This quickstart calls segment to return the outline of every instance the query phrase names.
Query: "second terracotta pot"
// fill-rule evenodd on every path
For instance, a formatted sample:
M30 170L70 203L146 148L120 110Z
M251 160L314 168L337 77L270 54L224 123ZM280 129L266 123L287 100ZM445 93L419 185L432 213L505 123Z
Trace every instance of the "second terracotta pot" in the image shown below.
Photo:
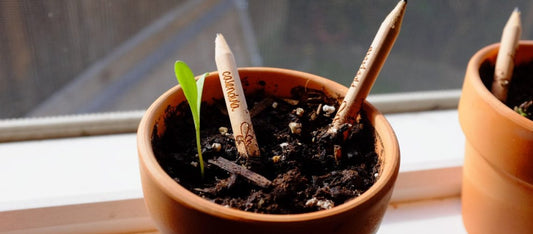
M465 160L463 170L462 201L462 210L464 225L469 233L479 234L502 233L524 234L533 232L533 121L519 115L496 98L483 83L480 76L480 67L484 62L489 61L494 64L498 52L499 44L493 44L478 51L471 59L468 65L458 110L460 123L466 138ZM533 60L533 41L521 41L515 59L516 65Z
M159 165L152 150L151 137L155 125L159 134L165 131L163 117L168 106L175 106L185 101L180 87L176 86L157 99L146 112L140 124L138 132L138 147L142 184L146 205L150 214L159 230L164 233L255 233L375 233L387 208L397 176L399 167L399 147L394 133L384 116L368 103L363 105L371 124L375 127L376 141L375 145L381 164L380 175L374 185L360 196L332 209L302 214L284 215L258 214L221 206L197 196L174 181ZM328 95L339 98L346 94L347 88L330 80L306 73L289 70L272 68L243 68L239 71L246 94L261 89L267 93L280 97L290 97L290 92L293 87L300 86L324 91ZM223 97L216 71L207 77L204 86L203 100L210 100Z

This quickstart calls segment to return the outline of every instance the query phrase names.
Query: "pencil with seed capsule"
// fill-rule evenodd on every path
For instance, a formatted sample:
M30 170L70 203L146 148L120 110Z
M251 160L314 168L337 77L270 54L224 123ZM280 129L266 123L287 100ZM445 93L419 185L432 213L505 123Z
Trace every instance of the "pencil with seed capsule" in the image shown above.
M520 40L521 30L520 11L516 8L515 8L503 29L500 45L496 61L494 76L491 89L492 92L500 101L505 102L507 98L508 87L511 80L514 66L514 58Z
M368 95L385 61L389 54L400 31L401 26L407 2L406 0L400 0L396 6L388 15L382 23L363 60L346 95L339 108L328 131L329 134L335 136L340 128L345 124L353 124L361 108L362 104Z
M233 54L222 34L217 34L215 41L215 59L220 81L221 83L228 112L237 149L240 155L247 158L252 157L258 157L260 152L255 133L252 124L244 93Z

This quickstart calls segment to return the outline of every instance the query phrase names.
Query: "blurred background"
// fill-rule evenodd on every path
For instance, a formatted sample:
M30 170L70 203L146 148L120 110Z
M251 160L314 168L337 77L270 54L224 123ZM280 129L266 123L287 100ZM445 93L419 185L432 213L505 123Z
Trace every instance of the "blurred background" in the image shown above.
M293 69L320 75L346 85L350 84L380 24L397 2L392 0L335 0L325 1L293 0L97 0L0 0L0 119L146 109L163 92L177 84L173 71L173 62L178 59L187 62L196 74L216 70L214 59L214 40L216 33L223 33L234 53L238 66L267 66ZM409 0L400 35L372 91L373 94L452 89L460 89L467 62L472 55L483 46L499 41L503 27L514 8L519 7L523 24L522 39L533 39L533 1L475 0L422 1Z

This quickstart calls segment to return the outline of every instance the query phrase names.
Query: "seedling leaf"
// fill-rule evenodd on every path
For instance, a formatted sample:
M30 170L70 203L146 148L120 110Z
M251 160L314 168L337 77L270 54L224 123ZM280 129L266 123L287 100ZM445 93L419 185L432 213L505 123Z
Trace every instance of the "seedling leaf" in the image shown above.
M199 159L200 168L202 177L204 176L204 163L201 151L200 134L200 111L204 81L208 73L203 74L200 78L196 81L193 73L189 67L185 62L179 60L175 62L175 74L179 84L180 84L191 110L196 132L196 142Z

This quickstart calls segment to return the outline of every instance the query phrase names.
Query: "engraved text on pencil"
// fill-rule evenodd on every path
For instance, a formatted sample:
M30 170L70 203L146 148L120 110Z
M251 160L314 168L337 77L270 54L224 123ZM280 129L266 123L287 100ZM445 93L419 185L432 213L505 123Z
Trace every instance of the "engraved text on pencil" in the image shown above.
M369 47L369 49L366 54L360 67L355 77L354 76L354 80L351 85L353 87L359 86L358 85L360 81L359 79L363 72L366 71L367 67L368 60L371 53L373 49L372 47Z
M229 105L232 111L240 107L240 102L238 98L238 94L236 93L235 86L235 82L234 78L231 73L232 72L226 71L225 71L221 74L223 75L225 90L226 93L229 101Z

